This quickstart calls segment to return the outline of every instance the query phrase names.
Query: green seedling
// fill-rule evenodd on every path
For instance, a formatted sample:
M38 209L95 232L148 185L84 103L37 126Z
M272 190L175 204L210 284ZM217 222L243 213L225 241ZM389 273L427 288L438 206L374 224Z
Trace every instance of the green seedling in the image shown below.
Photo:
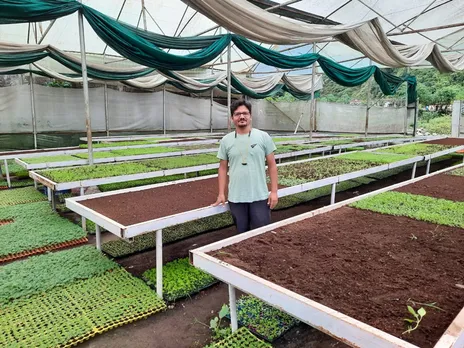
M221 323L223 319L224 318L230 313L229 309L229 305L223 304L223 305L217 316L210 320L210 328L212 331L214 341L215 340L220 340L225 338L231 334L231 328L229 327L221 327Z
M413 307L407 305L408 312L414 317L410 318L404 318L404 319L408 324L408 329L401 334L409 333L410 335L410 333L418 328L421 321L426 314L426 310L422 307L416 311L415 311Z

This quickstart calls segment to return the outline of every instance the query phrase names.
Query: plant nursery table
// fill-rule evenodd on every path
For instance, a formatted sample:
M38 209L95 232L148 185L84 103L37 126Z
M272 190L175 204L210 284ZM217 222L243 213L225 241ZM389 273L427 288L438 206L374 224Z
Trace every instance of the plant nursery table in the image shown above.
M211 244L191 251L190 258L193 265L228 284L232 327L233 331L237 331L236 301L235 288L250 294L353 347L406 348L428 347L443 348L464 348L464 278L462 254L464 247L464 233L461 217L459 227L453 227L453 216L448 225L428 222L420 218L409 218L407 214L385 215L357 207L364 202L393 194L417 197L455 206L457 214L461 214L461 203L453 201L457 196L452 194L447 172L453 170L464 172L464 163L457 166L388 187ZM404 332L406 318L415 323L411 318L413 311L417 316L420 310L410 311L407 305L414 306L421 305L424 314L415 331ZM431 190L429 180L436 180L441 177L442 191L448 192L447 201L417 195L436 195L439 190ZM464 177L450 179L462 184L455 189L462 194ZM415 203L401 201L400 207ZM384 204L388 206L391 200L386 199ZM444 211L451 209L447 205Z
M46 156L73 155L87 153L88 149L76 147L68 147L64 148L44 149L33 150L15 151L0 152L0 160L4 161L3 165L4 165L5 174L7 178L8 187L11 187L10 177L7 160L20 158L24 159L29 158L34 158ZM218 139L208 139L206 140L182 142L159 143L136 145L116 146L108 147L94 148L92 152L105 152L115 150L122 150L139 148L166 147L196 145L213 144L218 143ZM71 163L59 163L65 165L77 165L88 164L88 160L79 160L75 161L68 161ZM22 161L16 162L28 169L32 169L32 167L28 168ZM96 159L96 163L103 163L105 159ZM43 168L47 168L47 165L40 167Z
M212 207L211 203L215 201L217 194L217 175L203 177L133 188L66 199L66 205L69 209L94 222L96 226L96 240L97 248L101 249L101 226L121 238L128 239L156 230L156 244L157 272L162 272L162 230L168 227L194 220L222 213L228 211L228 205ZM289 187L279 188L278 195L282 197L307 191L313 189L331 185L331 204L335 204L336 185L342 182L421 161L425 156L416 156L411 158L387 164L378 165L365 169L343 174ZM310 159L294 163L309 163L318 159ZM157 291L162 292L162 286L157 286ZM157 281L161 282L163 277L157 277ZM326 158L335 157L340 155L326 156ZM291 164L278 165L287 166Z

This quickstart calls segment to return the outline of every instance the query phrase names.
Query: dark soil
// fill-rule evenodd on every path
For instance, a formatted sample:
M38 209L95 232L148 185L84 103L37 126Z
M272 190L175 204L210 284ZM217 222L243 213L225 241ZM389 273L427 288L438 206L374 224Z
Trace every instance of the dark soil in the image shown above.
M442 139L434 140L423 142L425 144L432 144L451 145L464 145L464 138L446 138Z
M125 193L92 199L80 202L85 206L126 226L184 212L209 206L215 202L218 194L218 183L217 178L211 178L191 182L174 184L172 185L138 191Z
M413 194L445 199L455 201L464 202L464 177L455 175L444 174L440 174L400 188L395 191L410 193Z
M464 305L464 292L455 285L464 283L464 261L462 254L464 247L464 234L462 229L432 224L401 217L390 216L344 207L331 212L277 229L272 233L267 233L222 249L221 253L213 252L215 257L368 324L422 347L432 347L441 336ZM411 334L402 334L405 329L404 318L409 316L407 311L408 299L424 303L436 302L443 312L426 306L427 313L418 329ZM418 239L411 239L410 235L415 235Z
M217 178L201 180L133 192L114 195L83 201L82 204L111 219L126 226L162 217L208 206L214 203L217 197L218 191L218 187Z

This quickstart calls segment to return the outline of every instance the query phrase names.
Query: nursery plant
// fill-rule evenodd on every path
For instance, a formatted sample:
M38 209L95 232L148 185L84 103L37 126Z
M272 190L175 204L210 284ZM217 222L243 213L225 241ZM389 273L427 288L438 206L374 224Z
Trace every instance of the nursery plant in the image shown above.
M381 149L377 152L388 153L392 153L408 155L415 155L415 156L431 154L445 150L451 147L447 145L431 144L417 143L409 144Z
M32 187L27 187L23 188L18 188L10 190L0 190L0 207L29 203L47 200L47 197Z
M76 161L81 159L71 155L52 155L50 156L46 156L27 158L19 158L24 162L30 164L39 164L44 163L59 162L72 161Z
M457 202L425 196L399 192L386 192L359 201L352 204L353 207L360 209L369 210L384 214L399 216L404 216L418 220L429 222L437 224L464 228L464 202Z
M67 284L80 279L85 279L105 273L105 272L119 267L116 263L110 260L92 246L83 246L72 249L35 256L29 258L21 261L17 261L0 267L0 304L4 304L18 298L44 292L61 285Z
M217 343L209 345L204 348L252 348L250 347L257 348L271 348L271 345L261 340L256 337L247 329L242 327L240 328L234 333L230 335L226 338L222 340Z
M183 258L168 263L163 266L163 297L168 301L174 301L181 298L189 296L202 290L217 282L215 278L204 272L190 265L188 258ZM149 285L156 289L156 268L154 268L144 272L143 277Z
M250 295L243 295L237 302L237 316L239 324L249 329L252 333L256 334L267 341L271 342L283 335L287 331L297 324L298 320L287 314L277 309Z
M110 164L104 164L90 165L64 169L54 169L41 171L37 172L55 182L61 183L100 178L112 177L116 176L143 173L169 169L186 167L205 164L217 163L218 161L215 155L209 154L201 154L197 155L172 157L139 161Z
M0 318L0 347L45 347L72 346L85 341L89 338L124 324L129 323L166 309L164 302L141 280L134 277L123 269L118 268L110 272L106 272L100 275L58 286L47 291L28 296L23 296L6 304L0 304L0 310L2 314Z
M404 319L408 324L408 328L404 333L403 331L403 335L406 333L410 333L418 328L420 323L426 314L426 310L422 307L416 311L414 308L408 305L407 307L409 314L413 317L411 318L404 318Z
M48 202L31 203L4 207L0 208L0 220L10 220L13 222L0 226L0 257L15 254L23 251L27 251L42 247L80 239L85 237L85 233L79 227L51 210Z

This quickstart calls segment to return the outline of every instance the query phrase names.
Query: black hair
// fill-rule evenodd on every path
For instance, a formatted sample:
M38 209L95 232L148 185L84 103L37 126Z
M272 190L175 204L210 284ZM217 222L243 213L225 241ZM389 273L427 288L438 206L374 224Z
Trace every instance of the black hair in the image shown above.
M252 110L252 106L250 102L242 98L232 102L230 108L231 114L231 118L238 107L239 108L241 106L245 106L249 111L251 115Z

